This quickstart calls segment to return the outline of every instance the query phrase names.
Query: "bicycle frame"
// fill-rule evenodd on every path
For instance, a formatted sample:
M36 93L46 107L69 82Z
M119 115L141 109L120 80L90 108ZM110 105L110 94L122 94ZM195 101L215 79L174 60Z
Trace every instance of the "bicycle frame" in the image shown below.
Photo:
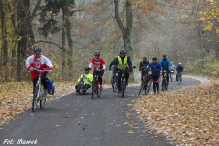
M36 84L34 91L34 93L32 105L32 111L35 112L37 105L37 103L40 99L40 108L42 109L45 105L46 98L43 92L43 88L44 90L41 80L41 72L43 71L47 71L48 73L48 70L36 70L35 68L35 71L39 72L39 77Z
M96 73L98 70L97 70L95 71L94 72L93 78L92 89L93 89L92 96L92 100L93 98L93 94L96 93L99 98L101 94L101 90L99 86L98 85L99 82L98 77Z
M162 91L167 90L168 90L167 79L167 73L169 73L165 70L163 70L162 73L163 78L162 79Z

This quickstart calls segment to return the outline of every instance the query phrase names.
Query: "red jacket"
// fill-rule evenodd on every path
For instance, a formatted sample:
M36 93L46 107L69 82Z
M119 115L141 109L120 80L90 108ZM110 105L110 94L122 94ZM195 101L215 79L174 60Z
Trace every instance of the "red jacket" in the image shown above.
M50 60L46 57L42 55L38 58L34 58L36 57L33 55L29 57L26 60L26 66L28 69L33 68L37 68L38 70L42 70L46 69L53 70L53 66ZM31 71L31 79L35 79L39 77L39 72L35 71ZM41 72L41 74L45 73L46 72Z
M98 62L94 57L91 61L90 65L89 66L90 69L93 63L94 65L94 70L98 69L103 70L105 70L106 66L105 65L105 61L101 58L99 58Z

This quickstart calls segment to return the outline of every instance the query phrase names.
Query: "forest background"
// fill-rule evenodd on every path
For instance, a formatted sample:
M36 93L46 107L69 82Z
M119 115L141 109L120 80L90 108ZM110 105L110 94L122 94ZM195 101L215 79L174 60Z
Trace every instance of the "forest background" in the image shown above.
M186 72L192 74L199 74L213 76L217 77L219 73L219 64L218 60L219 54L219 49L218 45L219 41L219 24L219 8L218 1L208 0L119 0L40 0L0 0L0 17L1 21L0 36L0 82L23 81L30 81L30 74L25 65L25 61L27 57L33 54L33 46L39 46L42 50L42 54L50 58L54 66L54 73L50 76L57 81L75 81L83 71L84 67L88 66L95 50L99 50L108 67L114 56L118 55L118 51L123 48L132 59L134 65L138 66L143 56L147 56L149 61L152 56L156 56L160 59L163 53L167 54L169 59L176 65L180 62L182 62Z

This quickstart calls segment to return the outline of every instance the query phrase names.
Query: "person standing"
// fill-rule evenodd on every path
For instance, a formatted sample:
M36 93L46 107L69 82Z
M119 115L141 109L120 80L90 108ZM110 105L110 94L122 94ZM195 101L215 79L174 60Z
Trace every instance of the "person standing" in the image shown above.
M156 90L158 95L159 93L159 80L161 68L160 64L157 62L157 58L155 55L152 59L152 60L151 64L150 62L148 66L150 67L152 72L153 86L154 94L156 94ZM147 67L147 66L148 65L144 66Z

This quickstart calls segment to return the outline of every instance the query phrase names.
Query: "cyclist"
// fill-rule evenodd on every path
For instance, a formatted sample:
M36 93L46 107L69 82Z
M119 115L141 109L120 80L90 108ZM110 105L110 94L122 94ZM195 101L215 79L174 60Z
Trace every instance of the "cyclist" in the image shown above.
M86 67L85 70L85 88L86 90L90 88L92 86L93 76L93 75L89 73L89 67ZM83 73L77 81L78 85L75 86L76 92L80 93L79 92L79 87L82 85L80 84L79 84L81 79L83 79L83 75L84 75Z
M167 75L167 84L169 84L169 80L170 68L170 62L168 58L166 56L168 55L164 54L163 55L163 59L160 60L160 64L162 68L162 74L164 75L163 71L166 70L167 72L166 71Z
M112 80L112 84L113 84L115 73L116 75L115 66L115 62L118 56L114 56L114 60L110 63L109 68L110 71L113 65L113 71Z
M153 82L153 86L154 94L156 94L156 87L157 89L157 94L159 94L159 79L161 68L160 64L157 62L157 57L154 56L152 59L152 62L145 66L146 68L147 66L151 67L152 75Z
M179 62L177 68L176 66L176 71L181 74L182 73L184 69L181 62Z
M173 62L169 63L171 64L170 67L171 71L170 76L171 79L172 77L172 73L174 76L175 65L174 67Z
M52 73L53 71L53 66L50 60L46 57L42 55L41 54L41 49L38 47L34 47L33 52L34 50L34 54L27 58L26 61L26 66L31 72L31 77L33 84L33 94L39 77L39 72L35 71L35 69L40 70L49 69L49 72ZM45 71L41 72L42 77L41 79L42 85L43 83L45 93L48 92L47 89L47 81L46 83L47 77L47 73L48 72Z
M93 74L94 75L96 74L98 77L98 79L100 83L100 89L103 90L102 81L102 77L104 73L105 67L106 69L105 61L101 58L100 57L100 53L99 51L95 51L94 54L95 57L91 60L91 62L89 66L89 69L91 69L91 66L94 65L94 69ZM91 94L93 92L92 88L91 90Z
M141 80L143 83L143 78L144 72L142 70L145 66L149 64L149 61L147 61L147 57L143 57L143 59L140 63L139 67L139 71L141 71Z
M122 72L120 71L128 69L131 71L133 70L132 65L132 61L131 63L130 57L129 57L125 55L125 51L126 50L122 49L119 52L120 54L117 58L115 62L115 66L118 73L118 94L122 93L121 92L121 84ZM124 75L126 79L126 84L128 85L129 74L128 70L125 74L124 72Z

